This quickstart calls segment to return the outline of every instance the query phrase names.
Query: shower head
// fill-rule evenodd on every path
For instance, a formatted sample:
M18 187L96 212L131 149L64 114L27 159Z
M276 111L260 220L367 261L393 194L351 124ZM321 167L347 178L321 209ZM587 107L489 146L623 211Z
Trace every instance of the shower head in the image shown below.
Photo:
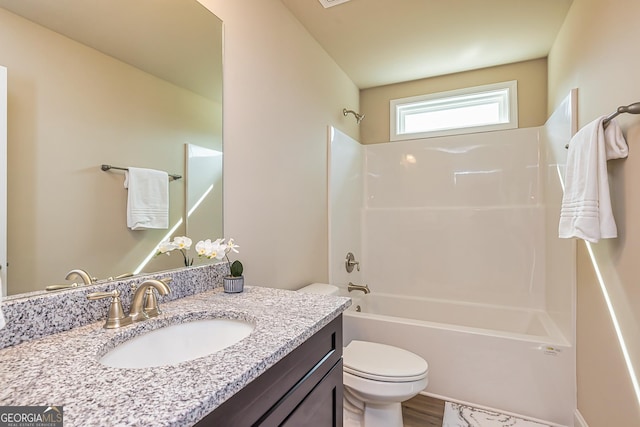
M365 115L366 114L360 114L352 110L347 110L345 107L343 110L343 115L346 116L350 113L353 114L356 119L357 124L361 124L359 123L364 119Z

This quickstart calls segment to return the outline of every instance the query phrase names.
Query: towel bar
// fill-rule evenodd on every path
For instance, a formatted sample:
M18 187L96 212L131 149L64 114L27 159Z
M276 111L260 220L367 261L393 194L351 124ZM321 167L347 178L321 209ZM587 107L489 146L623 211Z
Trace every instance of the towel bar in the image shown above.
M622 106L618 107L616 111L608 116L603 120L603 129L607 126L611 120L619 115L624 113L635 114L640 114L640 102L636 102L626 106ZM565 147L567 149L569 148L569 144L566 144Z
M102 164L101 166L101 170L106 171L111 170L109 169L123 170L127 172L128 168L109 165L107 164ZM173 174L169 174L169 180L177 180L182 178L182 176L181 175Z

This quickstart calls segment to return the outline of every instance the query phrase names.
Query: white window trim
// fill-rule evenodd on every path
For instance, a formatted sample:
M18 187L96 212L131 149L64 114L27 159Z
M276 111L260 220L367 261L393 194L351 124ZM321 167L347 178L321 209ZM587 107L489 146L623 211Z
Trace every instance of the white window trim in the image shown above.
M425 138L452 135L492 131L518 128L517 82L517 80L504 82L449 91L392 100L390 102L390 140L394 141ZM398 113L399 109L408 104L437 99L450 98L465 95L481 94L483 92L495 91L502 89L509 89L509 100L508 119L505 123L446 129L425 132L413 133L399 133L400 125L400 116ZM443 101L445 105L447 101Z

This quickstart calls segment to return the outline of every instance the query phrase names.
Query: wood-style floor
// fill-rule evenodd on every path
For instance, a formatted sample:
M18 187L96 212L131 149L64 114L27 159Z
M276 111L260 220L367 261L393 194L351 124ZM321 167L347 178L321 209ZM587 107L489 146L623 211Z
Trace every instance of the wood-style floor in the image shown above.
M442 400L420 394L415 397L402 403L404 427L442 427L445 402Z

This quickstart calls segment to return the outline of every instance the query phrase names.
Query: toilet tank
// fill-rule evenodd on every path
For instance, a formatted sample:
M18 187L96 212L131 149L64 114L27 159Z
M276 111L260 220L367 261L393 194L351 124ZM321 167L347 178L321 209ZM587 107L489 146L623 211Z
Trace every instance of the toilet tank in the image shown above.
M317 294L326 295L339 295L339 288L334 285L322 283L312 283L312 284L305 286L298 290L298 292Z

